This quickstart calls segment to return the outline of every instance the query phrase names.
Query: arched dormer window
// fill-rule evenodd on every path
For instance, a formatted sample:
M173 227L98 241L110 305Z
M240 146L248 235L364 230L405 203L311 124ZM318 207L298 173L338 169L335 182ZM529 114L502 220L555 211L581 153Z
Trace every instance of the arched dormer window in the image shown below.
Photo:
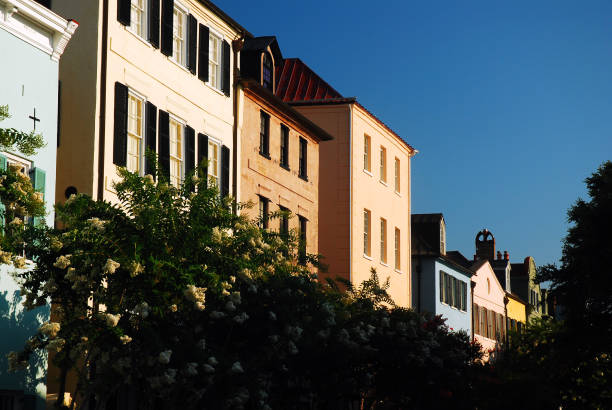
M262 85L266 88L273 92L273 65L271 56L267 52L263 54L262 71Z

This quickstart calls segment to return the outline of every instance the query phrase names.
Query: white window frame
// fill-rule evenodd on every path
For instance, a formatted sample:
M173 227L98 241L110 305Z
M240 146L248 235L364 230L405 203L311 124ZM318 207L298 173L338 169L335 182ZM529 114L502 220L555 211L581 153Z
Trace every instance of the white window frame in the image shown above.
M7 152L2 152L2 155L6 158L7 162L7 168L11 165L21 165L23 168L23 172L25 176L29 178L29 173L32 168L32 161L14 154Z
M209 186L213 180L216 187L220 187L220 176L221 154L221 148L222 144L220 140L213 138L209 136L207 144L208 144L208 153L207 178ZM211 145L217 148L217 152L216 167L213 166L214 162L212 156ZM216 171L216 175L210 172L213 170Z
M147 41L148 31L148 15L149 11L148 6L149 0L143 0L143 8L141 14L141 20L140 22L141 32L139 33L134 24L133 11L135 7L134 3L139 0L131 0L130 13L130 25L126 28L137 36Z
M385 147L381 145L379 150L380 154L380 182L384 183L385 185L387 182L387 164L386 157L387 152L386 147Z
M364 166L363 168L365 172L370 173L371 173L371 152L372 140L370 136L366 134L364 134Z
M381 263L386 265L388 260L388 226L387 219L381 217L380 220L380 259Z
M364 208L363 217L364 224L363 237L364 241L363 252L366 257L371 257L371 243L372 221L372 214L370 210ZM367 219L365 218L367 214Z
M129 153L130 133L129 129L130 113L130 95L136 98L141 100L142 106L142 118L141 133L139 151L139 168L137 172L140 176L144 175L144 160L146 124L146 105L147 99L143 95L132 89L128 87L128 116L127 139L126 144L127 150L126 167L129 171ZM134 172L133 170L130 171Z
M224 38L222 34L211 28L209 28L209 59L208 63L209 75L209 79L207 83L209 85L215 89L221 91L222 85L222 46ZM218 48L216 57L217 61L212 60L213 54L211 46L211 40L215 37L218 41ZM213 67L216 67L214 71L214 77L215 81L213 81ZM216 64L216 66L212 65Z
M185 154L185 122L179 118L169 113L169 123L170 127L169 136L169 151L170 173L170 183L173 185L178 187L183 180L184 176ZM173 127L173 123L177 124L181 126L181 132L180 159L172 154L173 143L172 134ZM173 176L173 160L179 159L179 176ZM173 184L173 177L177 179L178 184L176 185ZM177 153L179 151L177 148Z
M176 1L174 2L173 19L173 37L172 41L173 49L173 53L171 57L170 57L172 61L185 68L187 64L187 37L189 9L180 3ZM175 22L174 17L177 12L181 13L183 15L182 38L182 46L180 52L177 49L176 44L176 40L175 32L177 31Z

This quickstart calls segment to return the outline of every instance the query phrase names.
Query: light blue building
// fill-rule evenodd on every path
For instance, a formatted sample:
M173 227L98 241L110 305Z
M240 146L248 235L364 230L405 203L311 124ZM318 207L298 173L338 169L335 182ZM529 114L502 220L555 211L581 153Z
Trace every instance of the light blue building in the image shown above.
M472 327L472 299L471 278L473 272L455 262L446 256L446 228L443 214L411 214L412 240L412 271L413 289L412 308L420 312L426 312L446 318L448 327L454 331L464 330L471 337Z
M58 119L58 67L60 57L78 25L75 21L64 19L37 2L30 0L0 0L0 54L2 62L0 66L0 105L8 105L11 117L0 123L0 128L13 128L26 132L34 130L43 135L46 145L35 156L26 157L18 152L0 152L0 166L17 165L32 178L35 188L44 194L47 212L46 223L53 227L54 219L53 206L55 194L56 159ZM8 374L6 353L22 350L26 339L35 333L39 326L49 318L49 307L40 308L34 311L26 311L22 305L18 286L10 275L13 267L0 266L0 409L45 409L47 355L33 358L29 371Z

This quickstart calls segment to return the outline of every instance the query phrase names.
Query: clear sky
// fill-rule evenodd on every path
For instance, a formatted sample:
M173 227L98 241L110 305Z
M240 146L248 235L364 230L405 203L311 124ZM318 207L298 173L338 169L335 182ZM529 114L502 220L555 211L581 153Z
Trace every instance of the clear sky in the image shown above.
M612 159L612 1L532 1L463 1L267 0L216 0L217 5L255 35L276 35L284 56L300 58L344 96L354 96L420 152L412 160L412 200L414 213L442 212L446 218L448 249L457 249L472 258L476 233L484 227L493 232L498 250L508 250L513 263L530 254L538 265L557 262L567 227L566 210L580 197L587 197L584 181L604 160Z

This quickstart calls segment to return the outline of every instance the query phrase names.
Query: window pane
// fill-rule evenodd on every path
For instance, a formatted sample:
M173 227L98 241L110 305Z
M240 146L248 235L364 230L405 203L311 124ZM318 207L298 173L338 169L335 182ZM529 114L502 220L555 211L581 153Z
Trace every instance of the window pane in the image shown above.
M364 170L370 171L370 137L366 135L364 135Z
M183 125L172 118L170 121L170 181L172 185L178 187L181 181L182 176L183 140Z
M380 151L380 180L384 182L386 182L386 150L385 148L381 146Z
M386 220L382 218L381 217L380 224L380 249L381 261L384 263L388 262L387 261L387 254L386 235L387 237Z
M400 230L397 228L395 228L395 269L400 270L401 270L401 247L401 243Z
M364 254L369 256L370 254L370 211L366 210L364 210Z
M128 99L128 125L127 158L127 169L132 172L140 173L142 160L141 158L143 129L143 117L142 113L143 101L135 95L130 93Z

